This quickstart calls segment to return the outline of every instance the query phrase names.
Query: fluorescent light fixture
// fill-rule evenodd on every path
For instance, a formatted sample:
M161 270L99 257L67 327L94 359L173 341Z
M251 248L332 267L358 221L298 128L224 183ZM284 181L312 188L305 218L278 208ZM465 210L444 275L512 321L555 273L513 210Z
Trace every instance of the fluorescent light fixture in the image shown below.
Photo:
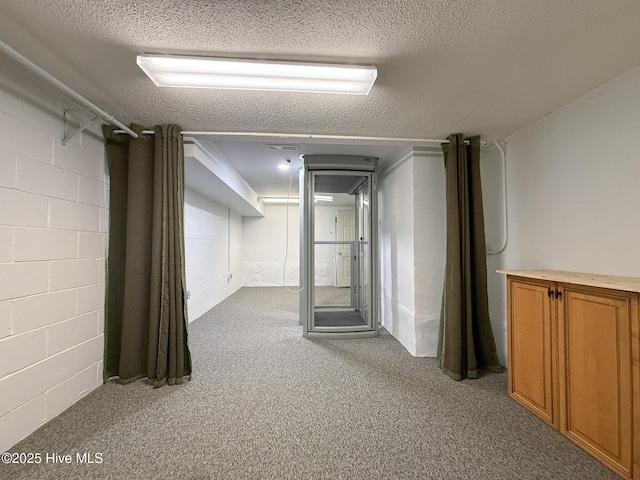
M299 198L273 197L262 197L263 203L274 204L299 203ZM333 202L333 196L325 195L314 195L315 202L322 201L329 202Z
M137 64L157 86L166 87L208 88L225 89L285 91L354 94L367 95L377 76L377 67L368 66L252 60L209 57L149 54L137 55Z
M290 170L291 166L291 164L289 163L283 163L278 165L278 169L283 170Z
M262 199L264 203L277 204L295 203L299 203L299 199L297 198L291 198L269 197L263 197Z

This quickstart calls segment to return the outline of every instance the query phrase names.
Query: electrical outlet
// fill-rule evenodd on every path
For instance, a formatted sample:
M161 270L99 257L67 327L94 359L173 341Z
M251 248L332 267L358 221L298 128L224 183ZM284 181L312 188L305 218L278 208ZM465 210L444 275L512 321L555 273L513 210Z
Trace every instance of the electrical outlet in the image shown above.
M228 276L228 280L231 280L233 278L233 274L231 273L229 273Z

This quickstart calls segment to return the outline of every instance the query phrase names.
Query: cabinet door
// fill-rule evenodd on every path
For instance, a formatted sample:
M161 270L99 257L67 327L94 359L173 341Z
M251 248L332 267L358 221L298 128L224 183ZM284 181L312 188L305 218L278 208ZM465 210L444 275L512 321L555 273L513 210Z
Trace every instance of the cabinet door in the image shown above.
M558 305L560 338L559 353L564 362L560 371L561 411L561 432L618 473L628 477L632 476L632 437L633 433L632 394L633 373L632 368L631 328L633 319L637 322L637 294L571 285L560 285L561 298Z
M549 291L555 289L555 283L509 277L507 306L508 310L508 388L510 396L551 425L558 429L557 400L557 376L554 372L556 361L554 355L556 334L554 330L555 316L553 309L555 302L549 295Z

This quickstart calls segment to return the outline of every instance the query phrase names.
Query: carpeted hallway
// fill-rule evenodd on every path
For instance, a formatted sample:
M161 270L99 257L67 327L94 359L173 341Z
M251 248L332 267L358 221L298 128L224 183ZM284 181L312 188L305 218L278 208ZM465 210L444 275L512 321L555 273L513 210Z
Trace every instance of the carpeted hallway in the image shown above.
M189 334L194 366L193 380L184 385L154 389L141 382L126 386L108 382L14 447L12 453L41 452L43 464L26 466L0 465L1 479L398 479L614 479L619 477L511 400L506 393L506 374L488 375L473 381L454 382L439 371L433 359L414 358L390 335L361 340L303 340L297 318L297 297L282 288L244 288L191 324ZM44 463L45 453L72 454L72 464ZM102 464L77 464L76 453L102 454Z

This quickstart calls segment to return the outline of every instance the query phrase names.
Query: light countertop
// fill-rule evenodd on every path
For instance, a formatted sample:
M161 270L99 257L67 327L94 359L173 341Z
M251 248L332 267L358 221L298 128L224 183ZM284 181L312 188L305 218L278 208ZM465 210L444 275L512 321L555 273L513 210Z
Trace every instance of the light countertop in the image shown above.
M615 276L573 272L549 270L497 270L497 273L521 277L551 281L562 283L567 283L634 292L640 293L640 278Z

